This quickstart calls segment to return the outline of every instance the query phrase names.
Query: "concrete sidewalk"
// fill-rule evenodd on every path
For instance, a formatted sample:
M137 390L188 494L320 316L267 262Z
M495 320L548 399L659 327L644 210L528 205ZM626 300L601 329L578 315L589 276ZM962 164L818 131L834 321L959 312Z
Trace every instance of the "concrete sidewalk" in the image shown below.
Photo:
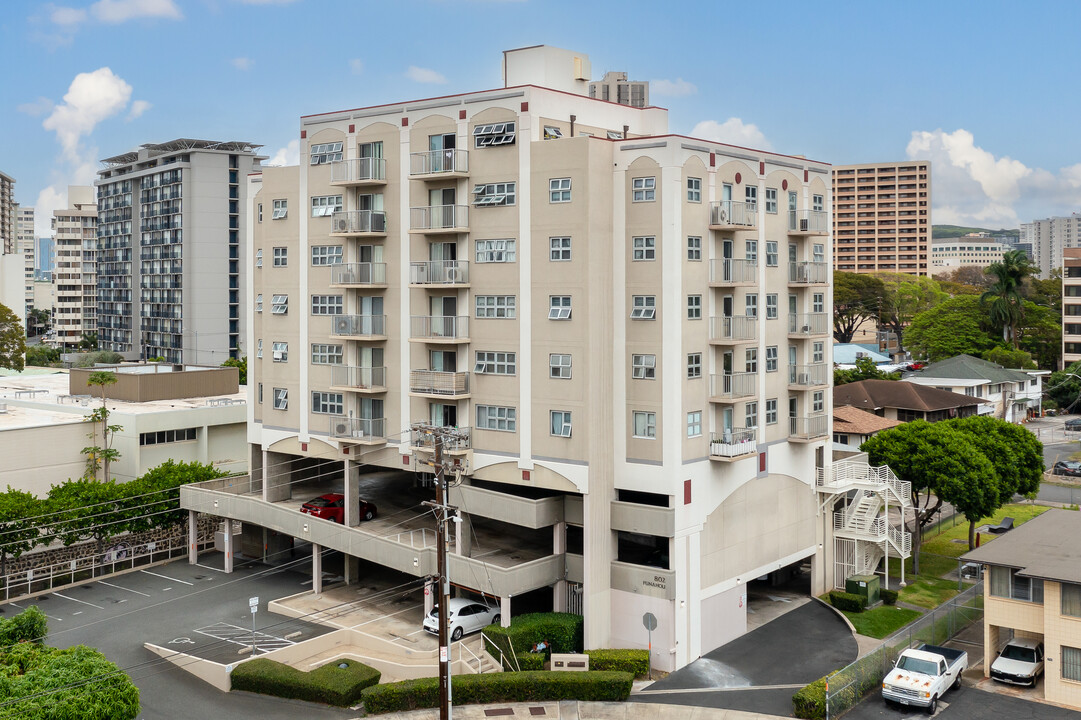
M558 702L518 703L456 706L452 709L455 720L489 720L494 717L522 720L661 720L779 720L779 716L761 714L736 710L643 703L595 702L564 701ZM373 716L389 720L438 720L439 714L438 709L429 709Z

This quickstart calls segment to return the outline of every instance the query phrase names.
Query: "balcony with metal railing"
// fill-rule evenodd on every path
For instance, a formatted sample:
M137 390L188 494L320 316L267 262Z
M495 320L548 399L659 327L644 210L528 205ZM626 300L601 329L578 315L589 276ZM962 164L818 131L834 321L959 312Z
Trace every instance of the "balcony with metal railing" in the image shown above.
M443 450L453 455L462 453L471 450L471 429L467 427L455 427L452 436L443 436ZM411 447L429 451L433 450L433 435L420 430L410 430L411 436L410 443Z
M451 372L420 369L410 371L410 392L416 395L431 397L449 397L458 398L469 397L470 389L470 372Z
M341 186L381 185L386 183L386 160L382 158L366 157L341 161L330 164L330 185Z
M465 205L443 205L441 206L426 206L410 208L410 232L431 234L442 233L468 232L469 207Z
M387 286L386 263L344 263L330 266L330 287L364 287L383 288Z
M791 285L802 285L825 284L828 282L828 267L827 263L818 261L803 261L799 262L790 262L788 283Z
M340 366L332 366L331 371L331 389L337 391L345 391L372 394L386 392L386 367Z
M715 259L710 261L710 277L709 281L711 286L725 287L743 285L752 285L757 283L757 262L753 260L723 258L725 259Z
M789 210L788 231L790 235L806 236L815 235L828 235L828 214L822 210Z
M335 337L350 339L378 341L386 340L386 315L339 315L331 317L332 325L330 334Z
M710 342L717 344L730 344L750 342L757 339L758 318L751 316L712 316L710 320Z
M719 433L711 433L709 448L709 458L716 461L727 462L755 454L757 450L756 438L757 428L727 428Z
M757 395L757 385L758 376L757 372L738 372L732 373L715 374L710 376L710 402L719 403L727 403Z
M386 418L364 418L340 416L331 416L329 425L330 437L359 444L382 444L386 442Z
M440 179L458 177L467 177L469 173L468 151L457 149L445 149L410 153L410 177L417 179Z
M330 236L345 237L379 237L387 235L386 213L382 211L366 210L358 210L354 211L343 211L333 212Z
M410 262L410 272L409 281L411 285L420 286L469 286L469 261L450 260L441 260L437 261Z
M788 384L791 389L803 389L820 388L828 385L830 379L827 365L824 362L806 365L795 365L789 366L789 373Z
M410 326L410 340L433 343L465 343L469 342L468 326L469 316L412 316Z
M810 313L808 314L796 314L788 316L788 336L793 337L815 337L829 335L830 316L825 313Z
M789 432L788 437L790 441L807 442L827 437L829 432L829 417L825 414L789 418Z
M709 225L711 230L731 231L751 229L757 226L757 204L739 201L724 200L710 203L710 216Z

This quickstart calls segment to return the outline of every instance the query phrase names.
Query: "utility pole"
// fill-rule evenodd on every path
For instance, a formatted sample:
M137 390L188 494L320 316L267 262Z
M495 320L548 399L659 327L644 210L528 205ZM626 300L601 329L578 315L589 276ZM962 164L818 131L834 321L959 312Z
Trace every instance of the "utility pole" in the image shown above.
M433 509L437 523L437 548L438 622L440 710L440 720L451 720L452 714L451 662L450 641L448 630L448 609L450 597L450 584L447 563L448 523L455 508L446 504L446 463L444 457L444 444L448 439L457 440L464 436L459 429L418 423L411 428L429 438L432 444L433 456L431 461L426 463L432 465L435 475L436 497L434 502L427 501L423 504Z

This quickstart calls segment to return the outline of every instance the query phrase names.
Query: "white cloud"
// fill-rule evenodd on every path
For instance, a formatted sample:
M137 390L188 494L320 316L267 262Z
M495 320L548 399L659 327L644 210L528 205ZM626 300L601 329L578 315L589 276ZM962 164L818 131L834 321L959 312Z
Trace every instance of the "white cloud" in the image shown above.
M47 113L51 112L54 106L52 101L44 97L40 97L32 102L21 104L17 106L17 110L32 117L38 117Z
M129 121L135 120L152 107L150 102L143 100L135 100L132 104L126 120Z
M97 20L105 23L116 24L139 18L159 18L175 20L180 20L183 16L173 0L99 0L90 6L90 11Z
M49 11L49 20L55 24L63 26L76 26L84 22L87 18L87 14L86 10L81 8L59 7L51 7Z
M67 207L66 192L66 186L55 184L47 187L40 191L34 204L35 216L35 233L37 237L45 237L52 234L51 225L51 219L54 211Z
M82 137L90 134L98 123L121 112L127 105L132 93L132 87L106 66L90 73L80 73L75 77L63 99L63 103L54 107L53 111L43 122L43 128L55 131L67 159L74 163L81 163L84 159L80 156L79 144Z
M363 73L364 68L364 64L362 60L358 59L352 59L349 61L349 65L351 73L355 75L359 75Z
M287 145L278 149L264 165L273 166L299 165L299 140L295 139L288 142Z
M723 143L763 150L772 150L772 146L756 125L752 123L744 123L740 118L732 117L722 123L712 120L702 121L695 125L691 132L691 136Z
M250 70L254 65L254 61L247 57L238 57L233 59L229 62L237 69L243 71Z
M654 95L677 97L692 95L697 93L697 88L693 83L686 81L678 77L675 81L664 79L650 81L650 93Z
M434 70L415 66L410 66L405 75L414 82L430 84L445 84L447 81L444 75Z

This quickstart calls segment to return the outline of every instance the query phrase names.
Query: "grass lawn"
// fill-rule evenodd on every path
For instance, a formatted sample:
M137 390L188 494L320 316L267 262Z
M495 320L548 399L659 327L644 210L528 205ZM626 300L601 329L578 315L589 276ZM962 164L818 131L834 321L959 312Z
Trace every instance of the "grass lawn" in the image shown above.
M855 628L857 633L879 639L886 638L908 623L919 617L921 613L915 610L882 605L876 608L859 613L843 611L845 615Z

